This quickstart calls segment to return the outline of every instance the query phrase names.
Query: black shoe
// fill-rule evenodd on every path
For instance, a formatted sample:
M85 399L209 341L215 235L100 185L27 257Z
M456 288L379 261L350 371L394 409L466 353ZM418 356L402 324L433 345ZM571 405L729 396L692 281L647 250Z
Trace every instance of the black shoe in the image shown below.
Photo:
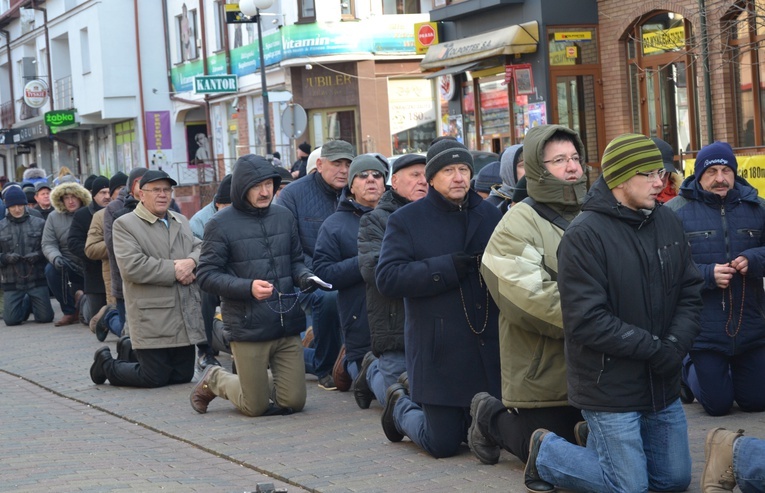
M108 327L106 314L111 310L117 309L111 305L107 305L104 311L98 319L95 325L95 333L99 342L103 342L106 338L109 332L109 327Z
M367 374L369 366L377 359L371 351L364 356L359 373L352 383L352 386L356 403L362 409L368 409L375 397L367 382Z
M211 354L203 353L197 360L197 367L200 372L204 370L209 366L221 366L220 362Z
M132 362L136 362L132 349L132 345L131 340L129 336L121 336L116 345L117 357L118 360Z
M692 391L686 383L681 379L680 386L680 398L682 403L689 404L694 402L695 397Z
M586 421L581 421L576 424L574 428L574 432L575 440L578 445L582 447L586 447L589 433L589 429L588 425Z
M90 375L91 379L96 385L100 385L106 383L107 377L104 368L104 363L112 358L110 350L108 346L104 346L97 350L94 355L94 360L90 369Z
M541 428L534 431L530 440L529 453L529 457L525 467L524 476L524 480L527 491L531 493L541 493L555 491L555 487L541 478L537 469L536 464L537 457L541 446L542 441L548 432L547 430Z
M500 454L500 448L491 438L484 435L479 428L478 423L478 416L485 412L488 402L495 398L486 392L482 392L475 395L471 401L470 412L472 418L472 422L468 431L468 444L470 449L474 454L482 463L490 465L496 464L499 460Z
M387 438L392 442L400 442L405 436L397 429L393 415L395 405L400 398L406 395L406 392L403 385L397 383L390 386L386 392L386 403L381 418L381 422L383 430Z
M410 393L410 389L408 377L408 373L406 371L401 374L397 380L398 383L404 386L404 388L408 396Z

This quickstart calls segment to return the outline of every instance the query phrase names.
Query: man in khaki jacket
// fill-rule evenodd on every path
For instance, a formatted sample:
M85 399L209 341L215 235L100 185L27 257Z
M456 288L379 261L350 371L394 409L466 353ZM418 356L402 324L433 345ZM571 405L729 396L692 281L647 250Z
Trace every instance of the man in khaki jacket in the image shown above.
M199 289L195 282L195 270L200 256L201 240L193 236L186 217L168 210L175 181L162 171L150 170L140 179L139 203L134 211L119 218L113 224L113 240L116 259L122 276L127 316L137 363L113 359L107 345L96 351L90 373L93 383L102 384L108 379L113 386L158 387L170 384L190 382L194 373L195 345L205 340L202 321Z

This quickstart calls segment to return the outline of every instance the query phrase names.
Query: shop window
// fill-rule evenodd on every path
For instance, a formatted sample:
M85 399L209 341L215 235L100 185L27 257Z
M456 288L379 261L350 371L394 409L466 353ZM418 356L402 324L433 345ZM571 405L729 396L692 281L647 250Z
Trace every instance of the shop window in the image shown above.
M476 124L475 103L472 78L470 78L463 84L462 91L462 112L463 122L455 121L455 128L453 129L456 135L451 135L464 144L470 149L477 149L476 142Z
M421 13L420 0L382 0L383 14L389 15L404 14L412 14Z
M662 12L648 17L629 31L626 48L629 83L632 131L654 137L658 137L669 143L677 154L681 151L698 149L698 118L693 60L691 47L692 25L678 13Z
M115 137L116 147L117 167L116 171L121 171L130 170L137 166L138 160L138 145L136 140L135 127L135 120L130 120L125 122L115 124Z
M741 147L761 146L765 145L765 26L763 22L765 15L765 6L762 1L749 1L738 3L722 25L727 46L735 105L736 137L736 146Z
M426 79L394 79L388 81L388 102L390 118L391 140L394 155L418 152L426 152L430 143L436 136L436 107L434 103L433 82Z

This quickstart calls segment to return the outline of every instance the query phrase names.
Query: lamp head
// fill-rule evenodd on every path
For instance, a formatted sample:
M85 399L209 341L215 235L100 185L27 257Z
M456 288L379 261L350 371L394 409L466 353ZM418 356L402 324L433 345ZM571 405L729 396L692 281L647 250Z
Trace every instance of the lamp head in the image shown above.
M273 4L273 0L240 0L239 5L240 11L245 15L250 17L258 15L258 10L264 10L270 8Z

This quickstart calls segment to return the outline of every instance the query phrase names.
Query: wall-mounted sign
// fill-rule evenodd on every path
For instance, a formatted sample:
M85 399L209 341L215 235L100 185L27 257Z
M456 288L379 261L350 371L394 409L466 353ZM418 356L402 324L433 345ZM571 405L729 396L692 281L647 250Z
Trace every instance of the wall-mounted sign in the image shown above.
M414 24L415 38L415 46L417 54L424 54L430 46L439 42L437 26L437 22L423 22Z
M194 92L198 94L217 93L234 93L238 91L238 82L237 75L230 75L211 75L203 76L201 75L194 77Z
M455 97L456 93L456 89L457 85L453 75L448 74L439 77L439 85L440 93L442 98L447 101L451 101Z
M40 108L46 104L49 94L49 89L47 83L38 79L29 82L24 86L23 95L23 99L28 106L32 108Z
M592 31L560 31L554 33L554 41L592 41Z
M681 24L681 26L664 30L651 31L642 33L642 50L644 55L656 54L669 51L675 51L683 49L686 43L684 28Z
M251 23L255 21L253 20L243 14L240 9L238 3L234 3L230 4L224 4L225 16L225 23Z
M76 123L74 110L59 110L55 111L52 111L45 113L44 118L45 123L48 127L53 128L73 125Z

